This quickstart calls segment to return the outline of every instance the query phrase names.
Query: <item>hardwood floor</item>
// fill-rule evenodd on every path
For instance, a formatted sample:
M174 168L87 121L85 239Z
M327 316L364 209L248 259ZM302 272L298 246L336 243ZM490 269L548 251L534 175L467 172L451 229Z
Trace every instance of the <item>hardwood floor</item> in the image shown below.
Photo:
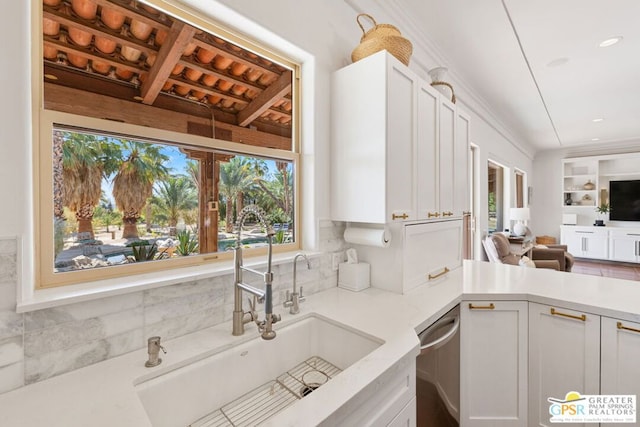
M590 260L580 259L576 259L572 271L574 273L600 276L640 281L640 264L613 262Z

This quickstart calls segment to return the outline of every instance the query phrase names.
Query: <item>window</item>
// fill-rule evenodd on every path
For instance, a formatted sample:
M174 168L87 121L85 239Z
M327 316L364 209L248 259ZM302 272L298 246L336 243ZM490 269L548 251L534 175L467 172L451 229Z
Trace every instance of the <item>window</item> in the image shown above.
M525 173L519 170L515 170L515 175L516 199L516 208L521 208L525 207L524 200L525 177Z
M488 232L503 231L504 185L504 171L503 167L489 160L488 165Z
M237 234L236 217L241 208L254 203L265 211L275 230L274 243L282 250L299 248L299 204L296 197L300 172L297 135L299 66L182 10L173 14L145 4L88 0L85 8L67 7L64 1L57 6L43 5L43 104L39 115L37 219L37 287L55 286L191 265L233 257L226 249L235 244ZM258 224L248 222L242 232L244 246L259 254L266 244L265 230Z

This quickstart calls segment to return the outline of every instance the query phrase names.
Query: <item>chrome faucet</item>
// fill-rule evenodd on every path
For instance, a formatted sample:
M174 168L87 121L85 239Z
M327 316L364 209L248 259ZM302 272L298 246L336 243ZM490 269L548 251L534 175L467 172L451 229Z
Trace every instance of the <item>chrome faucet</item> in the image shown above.
M272 269L272 237L276 234L266 219L266 213L256 205L248 205L241 210L237 218L238 235L236 245L234 249L234 305L232 334L236 336L244 334L244 324L254 321L257 325L263 339L268 340L275 338L276 333L271 326L282 318L278 315L273 314L272 291L273 274ZM241 237L242 227L246 218L251 215L256 216L266 229L268 246L267 261L267 271L263 273L243 266ZM256 288L243 282L243 271L263 276L265 287L264 291ZM248 292L254 296L254 302L249 301L251 309L245 313L242 304L242 291ZM255 307L255 300L265 303L265 320L259 321Z
M293 289L291 293L288 290L286 296L286 300L284 303L284 307L290 307L290 314L295 314L299 313L299 303L304 301L305 297L302 294L302 287L300 287L300 292L298 293L296 285L297 275L297 262L298 258L304 258L307 265L307 269L311 269L310 261L306 255L302 253L297 253L293 260L293 283L292 285Z

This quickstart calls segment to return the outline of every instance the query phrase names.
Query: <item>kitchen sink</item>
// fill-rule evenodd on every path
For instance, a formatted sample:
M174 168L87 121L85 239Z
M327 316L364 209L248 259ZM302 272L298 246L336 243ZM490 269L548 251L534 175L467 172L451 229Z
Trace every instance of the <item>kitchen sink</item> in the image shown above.
M154 378L145 377L136 381L136 391L154 427L194 427L256 425L300 400L384 343L382 340L330 319L311 313L290 324L278 327L276 340L266 341L257 336L232 347L206 353L185 364L176 364L175 368L168 366Z

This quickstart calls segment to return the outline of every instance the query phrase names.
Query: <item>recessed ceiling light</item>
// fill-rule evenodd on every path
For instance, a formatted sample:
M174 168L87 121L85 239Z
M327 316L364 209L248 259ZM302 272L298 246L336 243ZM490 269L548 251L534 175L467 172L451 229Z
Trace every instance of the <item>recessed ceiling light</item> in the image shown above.
M600 47L608 47L616 44L621 41L622 41L623 37L621 36L617 36L605 40L600 43L599 46Z
M602 118L596 118L592 120L592 122L596 123L604 121L604 119Z
M598 141L601 139L599 138L592 138L591 141Z
M547 64L547 67L556 67L564 65L569 61L569 58L565 57L561 57L553 60Z

